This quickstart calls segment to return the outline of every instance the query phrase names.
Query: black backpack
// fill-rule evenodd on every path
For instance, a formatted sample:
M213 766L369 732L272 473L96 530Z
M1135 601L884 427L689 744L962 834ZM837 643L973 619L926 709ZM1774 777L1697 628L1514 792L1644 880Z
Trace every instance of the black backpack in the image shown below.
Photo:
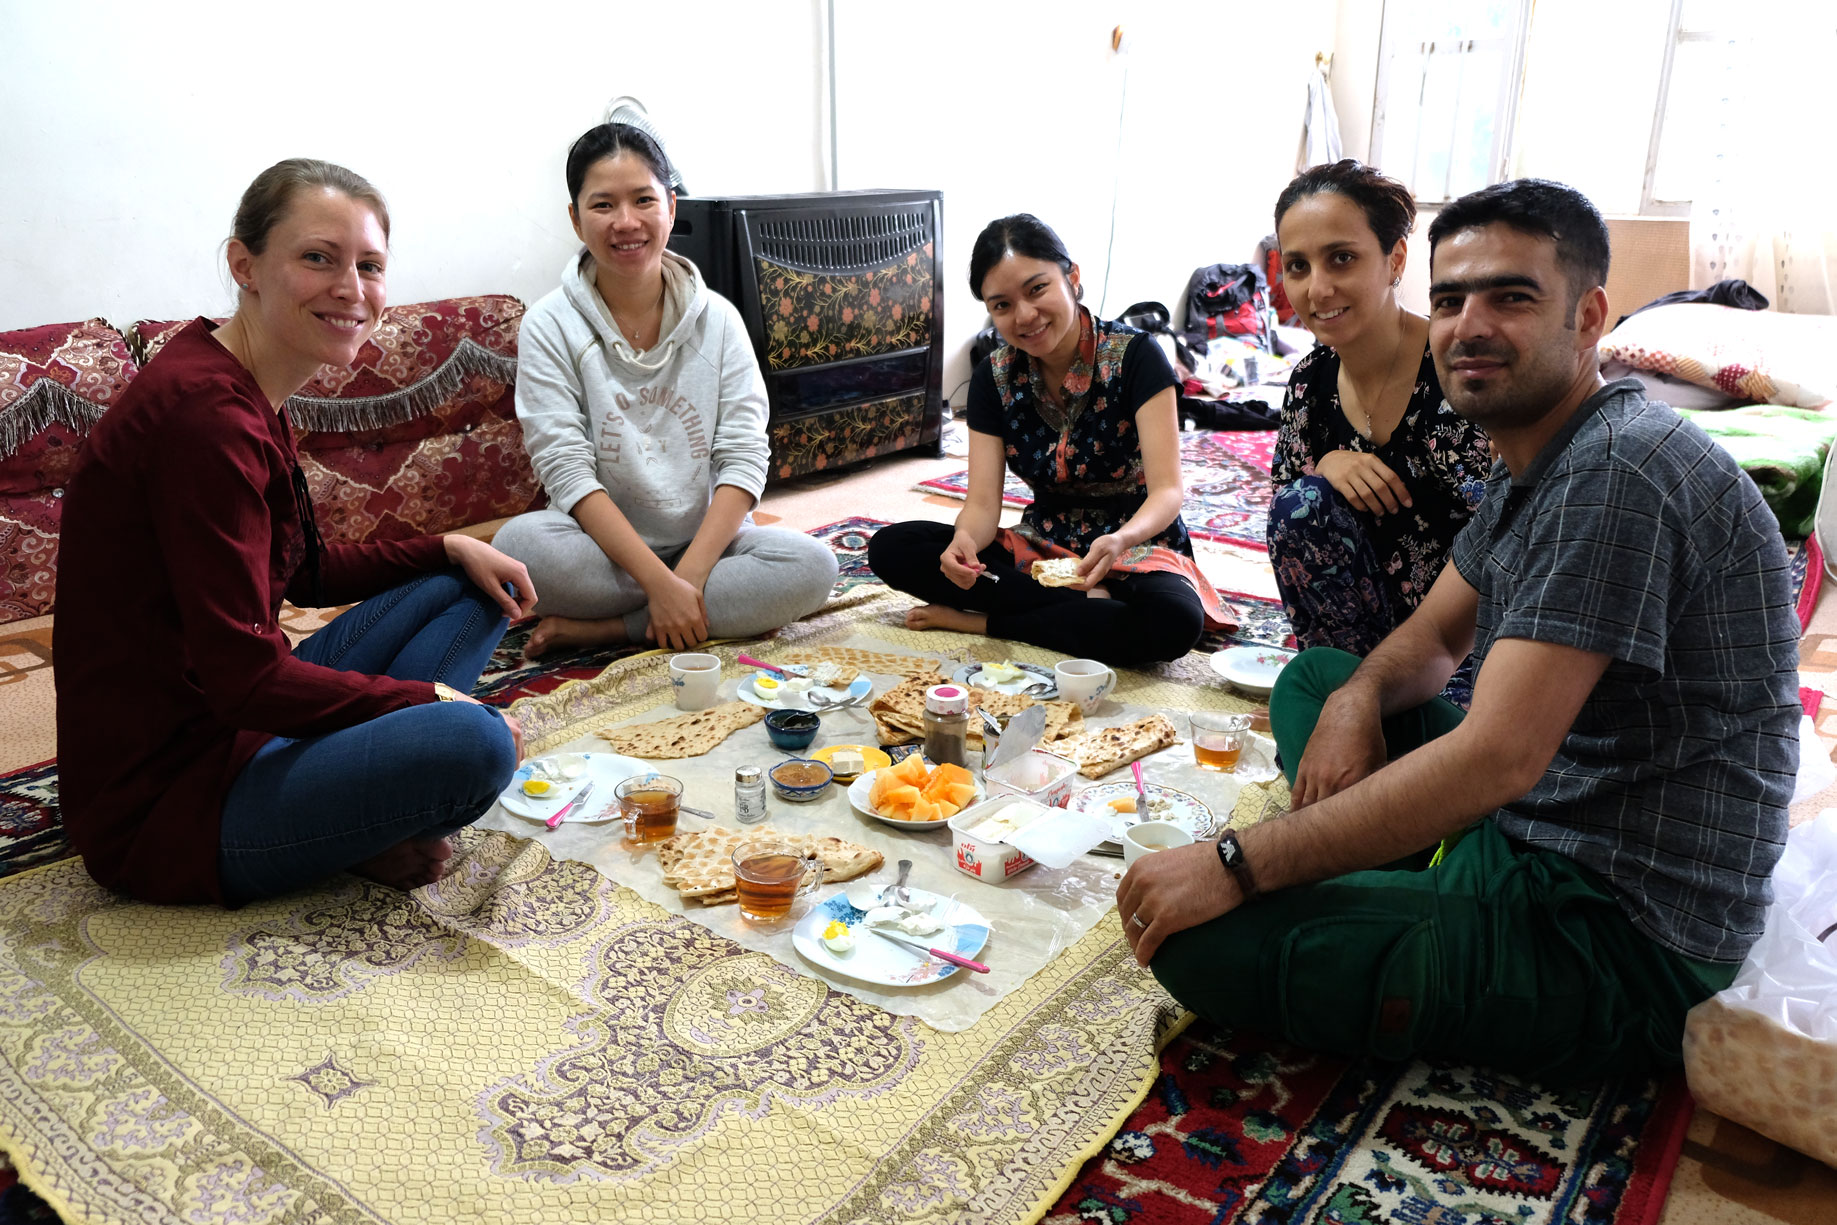
M1188 345L1200 353L1206 352L1206 342L1221 336L1232 336L1268 351L1272 347L1269 326L1270 299L1263 271L1254 264L1215 264L1196 269L1190 278L1186 293L1186 323L1182 334Z

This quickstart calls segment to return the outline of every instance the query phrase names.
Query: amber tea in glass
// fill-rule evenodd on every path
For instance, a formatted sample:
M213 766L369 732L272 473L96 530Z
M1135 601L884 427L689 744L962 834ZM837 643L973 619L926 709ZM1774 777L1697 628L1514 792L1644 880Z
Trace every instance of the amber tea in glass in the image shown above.
M1233 772L1237 767L1251 723L1251 715L1214 712L1193 712L1189 717L1195 761L1200 768L1220 772Z
M641 845L660 842L673 836L676 831L683 787L679 779L658 774L647 774L624 779L615 789L628 840Z
M743 918L751 922L772 923L789 917L797 897L817 889L824 873L821 862L791 843L769 839L755 839L736 846L731 855L739 909Z

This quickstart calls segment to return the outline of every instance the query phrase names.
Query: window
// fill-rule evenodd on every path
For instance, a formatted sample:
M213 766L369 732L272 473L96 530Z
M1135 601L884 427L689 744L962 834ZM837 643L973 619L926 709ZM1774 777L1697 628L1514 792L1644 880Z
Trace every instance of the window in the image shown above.
M1384 10L1371 148L1374 163L1410 184L1419 202L1432 205L1505 178L1532 175L1570 182L1609 214L1686 215L1710 172L1711 155L1702 136L1713 128L1722 98L1744 83L1732 80L1731 41L1738 38L1791 38L1790 28L1757 17L1755 0L1648 0L1633 4L1605 4L1595 0L1497 0L1388 0Z

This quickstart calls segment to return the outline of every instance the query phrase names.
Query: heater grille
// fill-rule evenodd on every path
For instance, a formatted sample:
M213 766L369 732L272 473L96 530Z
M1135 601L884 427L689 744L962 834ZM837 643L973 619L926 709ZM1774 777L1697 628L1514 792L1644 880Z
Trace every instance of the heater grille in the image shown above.
M812 271L844 271L882 266L916 251L931 239L932 211L928 210L875 212L849 216L816 217L757 221L754 228L755 254L789 266Z

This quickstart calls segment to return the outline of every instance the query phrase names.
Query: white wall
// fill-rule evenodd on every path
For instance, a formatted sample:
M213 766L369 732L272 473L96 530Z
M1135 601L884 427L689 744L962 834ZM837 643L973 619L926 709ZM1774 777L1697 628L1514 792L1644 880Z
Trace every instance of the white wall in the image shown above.
M554 287L575 240L568 225L563 169L567 147L621 93L643 98L695 192L805 191L821 186L828 152L820 137L822 0L706 0L691 6L548 0L507 7L398 0L340 5L208 0L153 4L115 0L0 0L1 73L0 330L102 315L115 323L225 311L233 304L219 256L240 192L258 170L286 156L327 157L366 175L388 196L394 219L390 299L403 303L461 294L504 291L531 302Z
M986 316L966 283L971 244L988 220L1020 211L1034 212L1059 232L1083 273L1087 304L1114 314L1137 300L1158 299L1177 311L1191 270L1205 263L1252 260L1258 240L1271 231L1274 199L1293 174L1314 54L1332 50L1336 12L1333 0L1299 0L1281 5L994 0L936 0L917 8L866 0L837 0L839 187L935 187L945 192L941 259L946 288L947 393L968 379L967 344ZM1106 294L1105 271L1113 186L1117 184L1114 252ZM1128 38L1121 56L1110 51L1111 30L1121 22Z

